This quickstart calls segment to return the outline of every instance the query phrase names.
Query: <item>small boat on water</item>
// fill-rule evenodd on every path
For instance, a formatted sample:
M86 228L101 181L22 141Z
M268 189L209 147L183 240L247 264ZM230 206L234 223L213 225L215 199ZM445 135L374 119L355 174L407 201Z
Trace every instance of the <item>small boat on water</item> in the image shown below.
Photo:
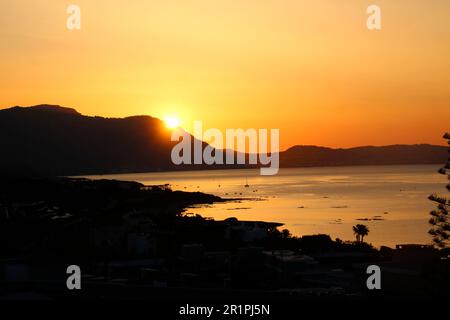
M248 179L246 176L246 183L244 187L248 188L249 187L250 187L248 183Z

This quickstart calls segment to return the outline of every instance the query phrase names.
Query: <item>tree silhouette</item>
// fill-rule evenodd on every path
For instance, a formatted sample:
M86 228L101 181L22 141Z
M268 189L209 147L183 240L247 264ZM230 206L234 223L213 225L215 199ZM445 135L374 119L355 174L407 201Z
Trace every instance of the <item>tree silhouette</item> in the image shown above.
M368 227L364 225L360 224L355 225L357 226L353 226L353 231L356 236L356 238L357 242L362 243L363 243L364 236L368 235L369 231Z
M450 222L448 218L448 211L450 207L450 198L443 197L436 194L429 195L429 199L437 204L437 208L430 212L431 217L428 223L433 226L428 232L432 237L433 242L437 247L444 248L449 246L450 242ZM437 171L441 174L446 175L450 181L450 157L444 167L443 167ZM446 133L442 138L449 140L448 143L450 146L450 134ZM450 183L446 187L449 192L450 190Z
M287 229L283 229L281 232L282 238L287 239L292 237L292 236L291 232Z

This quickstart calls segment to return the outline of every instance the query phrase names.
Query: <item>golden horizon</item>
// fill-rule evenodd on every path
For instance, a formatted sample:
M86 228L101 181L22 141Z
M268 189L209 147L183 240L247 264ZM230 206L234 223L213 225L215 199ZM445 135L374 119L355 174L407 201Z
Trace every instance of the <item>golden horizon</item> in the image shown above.
M46 0L35 3L24 0L4 0L0 5L0 68L5 76L0 78L0 106L35 105L44 102L72 106L81 113L89 116L120 117L145 114L164 120L168 115L176 115L188 132L194 120L202 120L209 128L280 128L280 149L284 150L294 145L321 145L344 148L365 145L422 144L442 145L442 133L449 130L450 108L450 29L446 21L450 20L450 3L399 0L395 2L384 0L376 1L382 9L383 28L377 31L369 31L366 26L368 1L351 0L344 2L337 0L305 1L298 0L264 1L249 0L242 2L194 0L188 3L180 0L126 4L118 0L92 2L85 0L76 1L81 9L81 30L67 30L67 4Z

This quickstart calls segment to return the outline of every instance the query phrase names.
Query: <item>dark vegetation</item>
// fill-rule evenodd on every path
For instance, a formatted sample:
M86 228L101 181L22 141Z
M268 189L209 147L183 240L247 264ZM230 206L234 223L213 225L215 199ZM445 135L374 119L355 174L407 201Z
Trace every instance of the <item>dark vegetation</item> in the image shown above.
M430 195L429 199L437 204L437 208L430 212L431 217L429 222L432 227L429 231L435 245L441 248L445 248L450 246L450 220L448 216L450 205L450 198L449 198L435 194ZM450 181L450 157L445 164L438 172L447 177ZM450 145L450 133L445 133L444 138L448 140L448 144ZM450 191L450 183L446 185L447 191Z
M60 258L67 256L82 258L90 255L89 232L94 228L124 224L126 218L134 215L152 223L159 231L166 230L171 236L175 233L177 223L184 221L180 215L186 207L196 204L208 204L225 201L219 197L198 192L190 192L173 191L167 186L146 187L140 183L108 180L93 180L70 178L21 178L3 177L0 181L0 254L31 255L45 259L49 257Z

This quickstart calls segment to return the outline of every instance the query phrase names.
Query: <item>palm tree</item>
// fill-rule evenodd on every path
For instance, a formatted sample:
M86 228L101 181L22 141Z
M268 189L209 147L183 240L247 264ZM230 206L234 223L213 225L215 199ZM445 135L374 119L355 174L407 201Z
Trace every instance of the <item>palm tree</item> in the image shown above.
M356 236L356 238L357 242L362 243L363 243L364 236L367 236L369 232L369 230L367 226L360 224L355 225L357 226L353 226L353 231Z

